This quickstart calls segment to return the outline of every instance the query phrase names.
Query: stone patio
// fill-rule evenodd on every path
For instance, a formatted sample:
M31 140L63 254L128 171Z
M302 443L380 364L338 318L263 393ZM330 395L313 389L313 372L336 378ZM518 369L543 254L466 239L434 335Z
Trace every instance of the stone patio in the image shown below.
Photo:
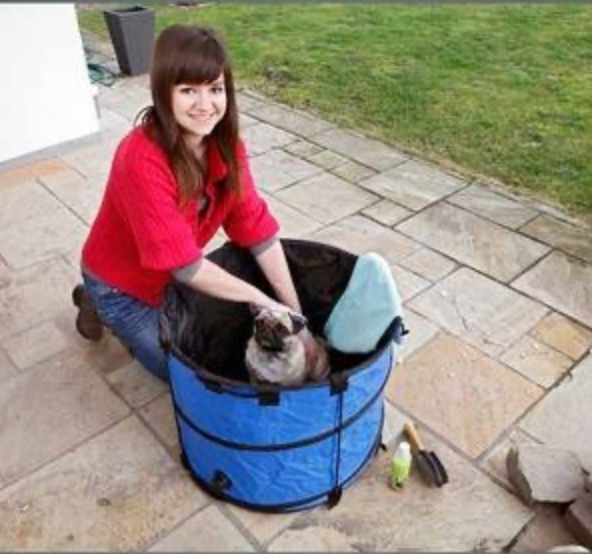
M344 495L339 507L285 515L259 515L213 500L196 488L179 463L179 451L168 389L141 369L110 335L98 344L88 344L75 333L70 291L77 281L79 250L101 197L113 149L139 109L149 101L146 78L127 78L100 90L101 136L54 156L0 174L0 550L102 551L109 550L188 551L368 551L421 550L538 551L574 541L562 527L557 509L528 509L513 495L505 474L503 458L513 442L533 442L572 449L591 471L592 339L592 230L559 211L437 167L353 132L276 104L244 89L239 93L241 119L256 181L283 225L284 236L306 237L340 246L356 253L379 251L389 262L403 295L410 334L387 389L386 443L390 446ZM392 446L406 420L417 422L430 448L438 452L450 470L451 484L440 490L426 488L415 472L403 492L395 493L386 485Z

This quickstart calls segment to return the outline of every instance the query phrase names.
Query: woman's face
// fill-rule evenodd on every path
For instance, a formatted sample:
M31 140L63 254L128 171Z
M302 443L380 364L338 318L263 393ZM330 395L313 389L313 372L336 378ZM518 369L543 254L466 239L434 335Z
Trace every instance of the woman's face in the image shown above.
M187 132L189 141L195 144L199 144L202 138L210 134L216 125L225 115L227 104L227 99L223 73L215 81L205 84L179 84L173 87L172 98L172 104L173 114L178 124Z

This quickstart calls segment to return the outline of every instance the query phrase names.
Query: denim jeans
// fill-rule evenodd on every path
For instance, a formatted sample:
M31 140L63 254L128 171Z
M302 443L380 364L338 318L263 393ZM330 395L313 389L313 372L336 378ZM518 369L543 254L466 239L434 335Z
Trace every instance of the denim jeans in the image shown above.
M102 321L129 351L134 358L151 373L163 381L168 382L168 370L166 360L166 355L160 344L158 323L160 312L147 304L126 294L83 271L84 284Z

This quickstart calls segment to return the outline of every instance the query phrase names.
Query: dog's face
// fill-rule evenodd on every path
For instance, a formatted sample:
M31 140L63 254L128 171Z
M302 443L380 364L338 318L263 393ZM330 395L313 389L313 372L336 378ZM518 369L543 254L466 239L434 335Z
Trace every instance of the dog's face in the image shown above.
M283 386L293 386L301 384L308 378L315 380L325 379L329 371L328 358L325 348L305 328L307 324L306 317L279 306L276 308L252 308L254 319L254 332L248 343L246 355L246 364L252 383L263 382L279 384Z
M276 308L253 308L254 316L254 331L253 336L258 345L262 348L269 351L281 351L284 347L285 339L300 332L306 325L306 319L302 316L286 309Z

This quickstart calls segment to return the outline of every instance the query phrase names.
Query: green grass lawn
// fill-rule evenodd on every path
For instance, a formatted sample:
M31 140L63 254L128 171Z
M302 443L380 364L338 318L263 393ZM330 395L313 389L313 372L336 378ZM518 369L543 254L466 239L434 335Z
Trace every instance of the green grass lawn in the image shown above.
M238 81L279 101L309 111L345 127L355 128L367 134L431 159L461 167L465 172L497 178L509 185L558 202L577 213L592 215L592 6L578 4L562 5L411 5L309 4L215 4L185 9L157 4L157 30L173 23L192 23L216 26L227 37ZM100 10L79 12L82 27L107 37Z

